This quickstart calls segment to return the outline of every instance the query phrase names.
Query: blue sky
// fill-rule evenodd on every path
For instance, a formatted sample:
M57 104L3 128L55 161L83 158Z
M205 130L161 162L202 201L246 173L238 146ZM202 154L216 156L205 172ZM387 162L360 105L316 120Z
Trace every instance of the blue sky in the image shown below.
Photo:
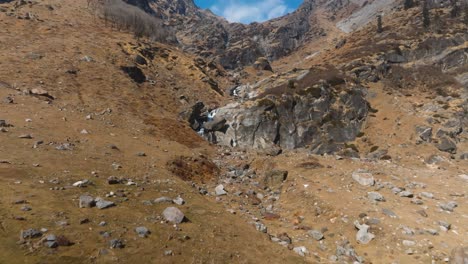
M208 8L216 14L224 17L231 22L236 22L249 23L255 21L260 22L284 15L293 11L304 1L302 0L195 0L196 4L203 9Z

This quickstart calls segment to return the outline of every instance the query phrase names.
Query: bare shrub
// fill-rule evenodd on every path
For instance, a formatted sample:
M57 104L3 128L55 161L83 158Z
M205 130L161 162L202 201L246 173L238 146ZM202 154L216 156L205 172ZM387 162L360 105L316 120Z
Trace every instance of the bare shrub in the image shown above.
M134 36L138 39L144 37L146 37L154 41L169 43L175 42L175 37L173 33L169 28L165 26L159 18L154 17L135 6L127 4L121 0L89 0L92 6L99 10L105 21L120 30L133 32Z

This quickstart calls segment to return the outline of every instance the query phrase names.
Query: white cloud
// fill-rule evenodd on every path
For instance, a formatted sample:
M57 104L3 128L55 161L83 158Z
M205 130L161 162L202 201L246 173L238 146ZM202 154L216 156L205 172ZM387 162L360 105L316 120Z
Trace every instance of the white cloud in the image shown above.
M288 7L284 0L261 0L257 1L229 0L221 0L222 2L215 5L210 8L213 12L226 18L228 21L233 22L249 23L255 21L261 22L267 20L281 16L293 11L292 9Z

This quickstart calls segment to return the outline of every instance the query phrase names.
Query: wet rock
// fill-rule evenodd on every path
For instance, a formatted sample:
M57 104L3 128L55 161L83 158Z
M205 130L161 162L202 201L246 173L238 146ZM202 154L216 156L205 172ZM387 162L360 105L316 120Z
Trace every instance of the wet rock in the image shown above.
M319 241L323 239L324 239L324 237L323 233L317 230L312 230L307 233L314 239L314 240Z
M123 241L119 239L113 239L109 241L109 247L112 249L120 249L125 247L125 245Z
M149 228L143 227L137 227L135 230L135 231L138 235L139 237L146 238L150 233L151 232L147 229Z
M377 201L385 201L385 198L380 193L376 192L368 192L368 197L370 200Z
M265 173L265 178L264 176L263 182L265 186L271 189L278 189L287 178L288 175L288 171L280 170L272 170Z
M372 186L376 183L372 174L368 172L360 170L353 172L352 177L352 178L361 185L364 186Z
M455 201L451 201L449 202L444 204L440 204L439 207L443 210L451 212L453 212L456 207L458 207L458 205Z
M28 229L21 232L21 238L24 239L29 239L41 237L43 233L42 232L35 229Z
M453 249L450 256L450 264L467 264L468 262L468 247L462 247L460 246Z
M228 193L225 190L223 185L218 185L215 189L215 194L218 196L226 195Z
M98 209L106 209L115 206L115 203L110 201L103 200L103 199L99 197L95 199L95 204Z
M370 226L363 224L362 225L357 221L354 222L355 227L359 230L356 235L356 240L361 244L367 244L376 237L375 236L374 234L368 232Z
M185 218L184 214L177 208L175 207L167 207L163 212L163 217L168 221L177 224L179 224L183 222Z
M95 201L93 197L88 195L81 195L79 198L79 207L82 208L90 208L94 206L95 205Z

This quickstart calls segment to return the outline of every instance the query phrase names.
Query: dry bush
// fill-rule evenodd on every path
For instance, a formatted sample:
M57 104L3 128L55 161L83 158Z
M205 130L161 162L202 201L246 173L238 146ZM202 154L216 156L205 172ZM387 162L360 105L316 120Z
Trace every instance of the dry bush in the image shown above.
M127 4L121 0L89 0L88 5L99 10L105 21L115 27L119 30L123 30L133 32L136 38L146 37L154 41L169 43L175 42L175 37L173 33L170 29L163 25L162 21L158 18L154 17L135 6Z

